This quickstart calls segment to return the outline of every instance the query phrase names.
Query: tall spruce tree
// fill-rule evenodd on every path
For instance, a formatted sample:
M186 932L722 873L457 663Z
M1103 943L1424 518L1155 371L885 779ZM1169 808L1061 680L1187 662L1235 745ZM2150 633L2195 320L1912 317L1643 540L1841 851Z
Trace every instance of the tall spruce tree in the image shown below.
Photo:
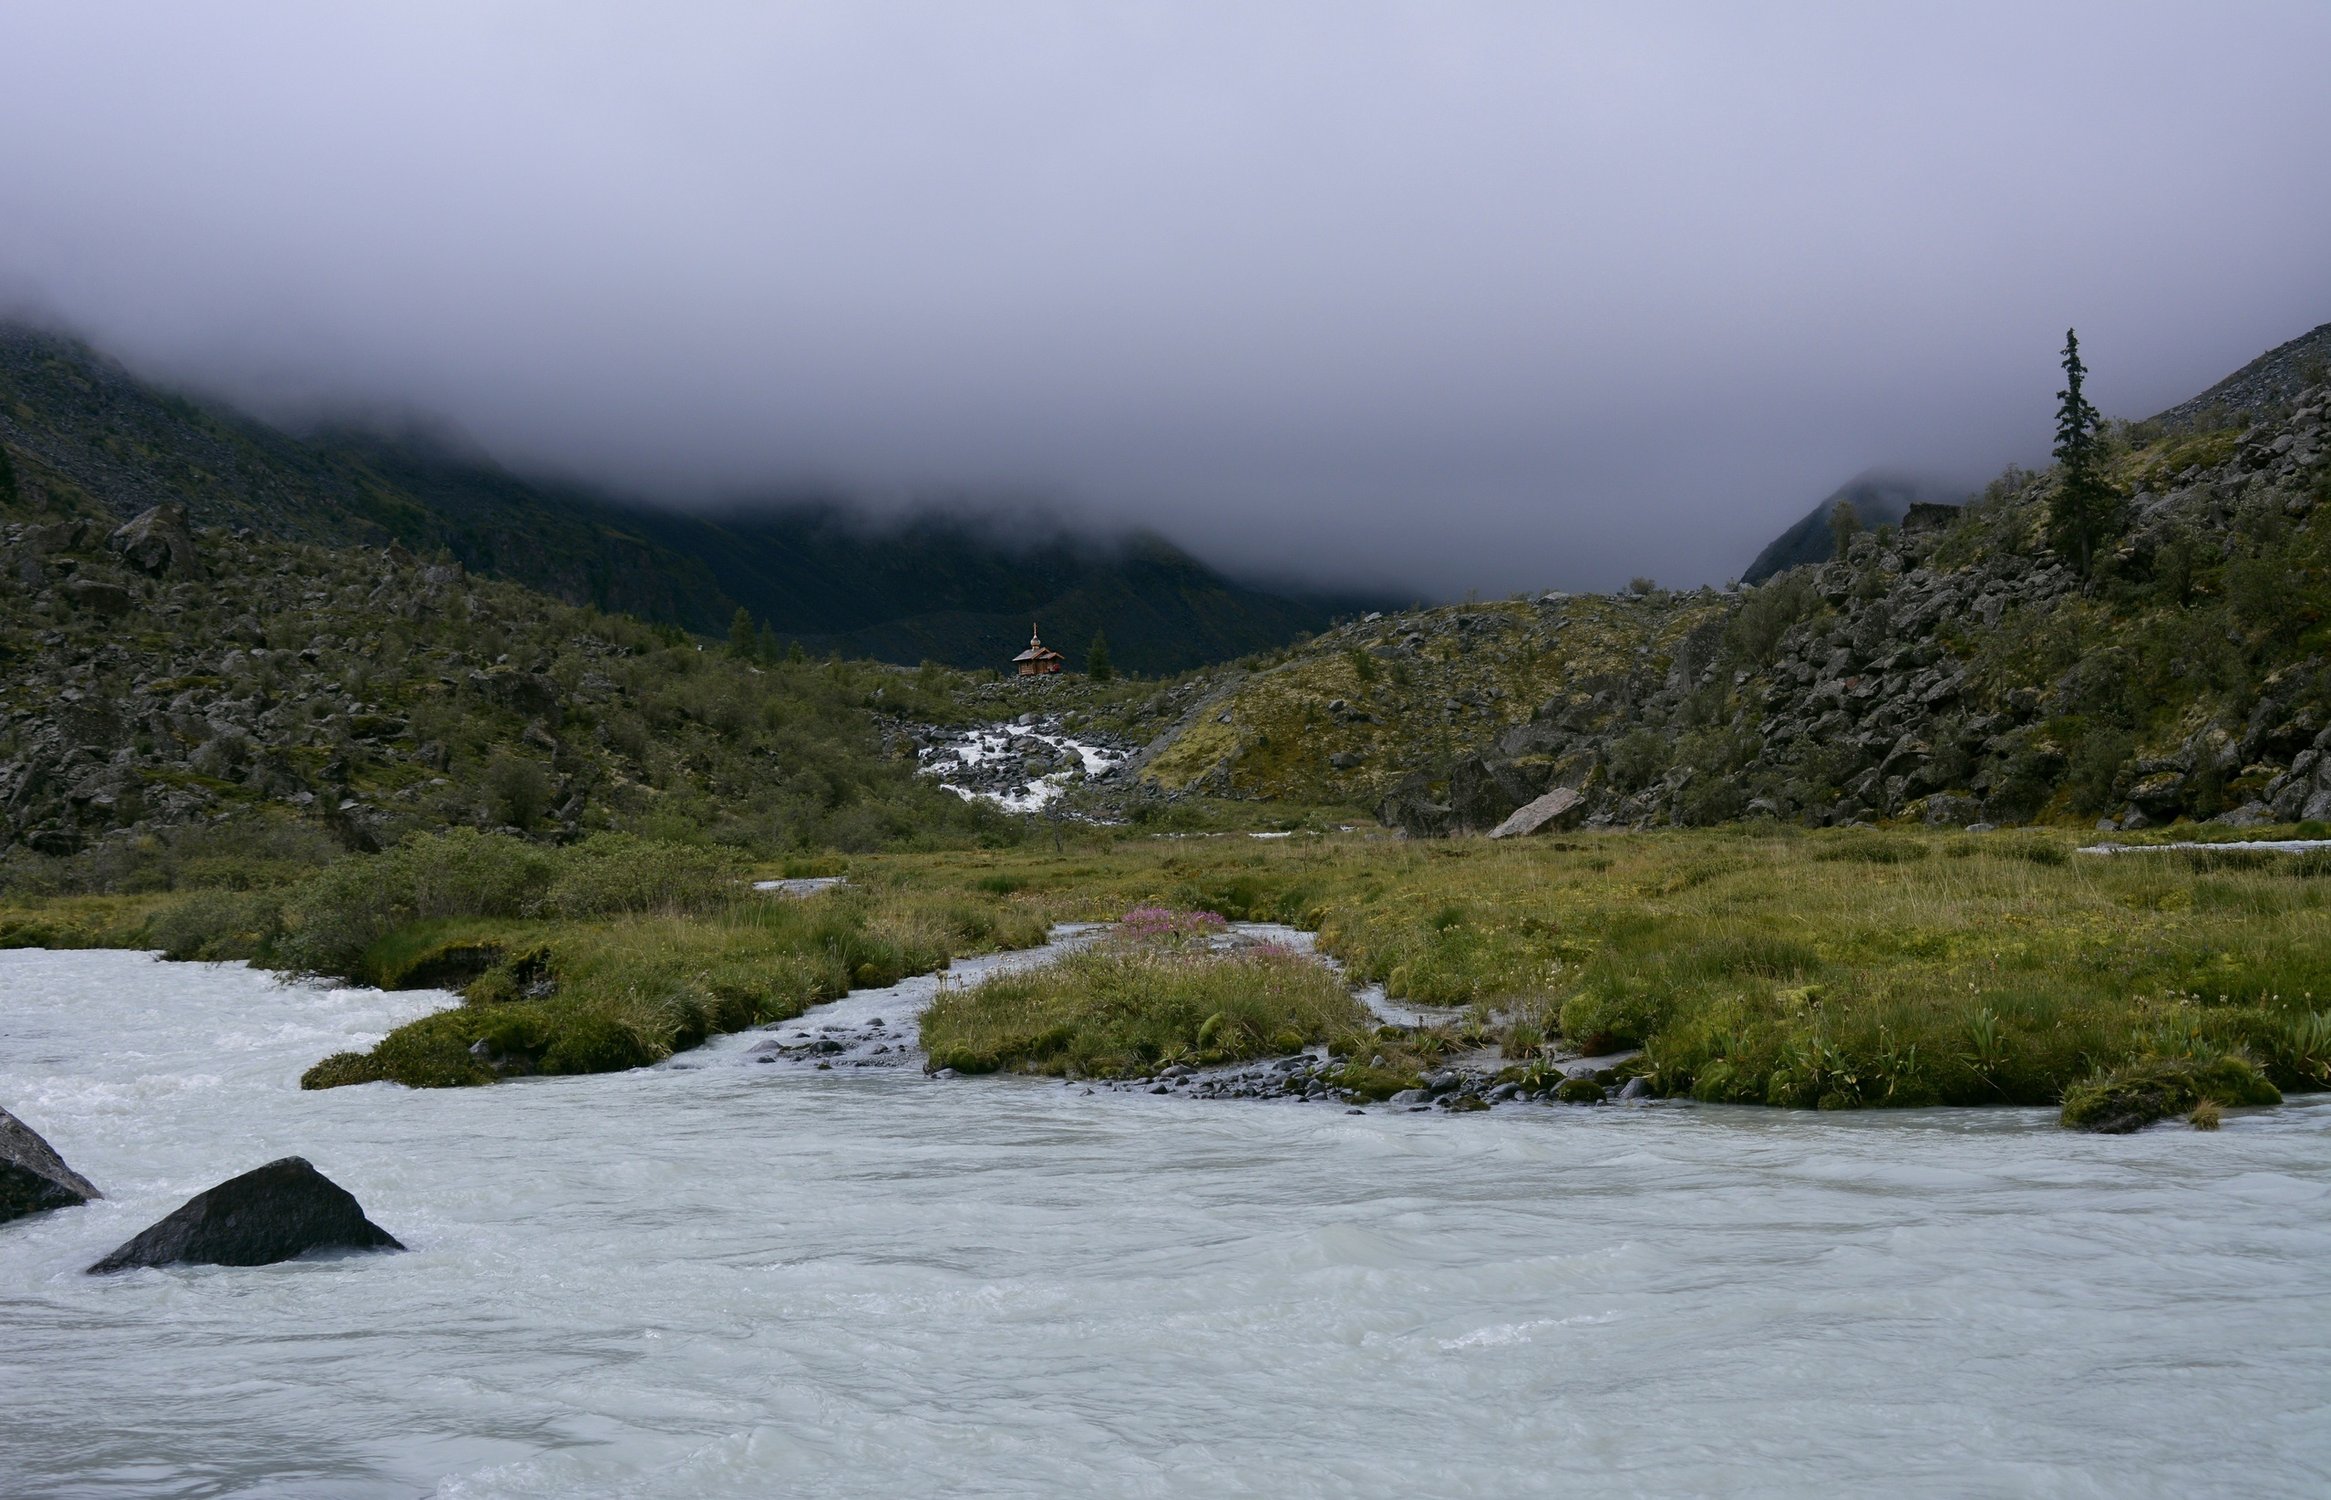
M1107 682L1113 679L1114 672L1105 633L1098 629L1086 651L1086 671L1089 678L1096 682Z
M2111 537L2119 522L2120 498L2103 473L2099 412L2084 396L2085 367L2080 358L2076 330L2068 329L2062 360L2067 385L2060 393L2053 454L2058 466L2056 493L2051 506L2050 544L2073 561L2083 578L2092 574L2098 549Z
M14 470L5 445L0 445L0 504L13 504L17 498L17 485Z
M753 618L747 608L739 606L732 617L729 634L729 643L733 654L748 661L757 655L758 635Z

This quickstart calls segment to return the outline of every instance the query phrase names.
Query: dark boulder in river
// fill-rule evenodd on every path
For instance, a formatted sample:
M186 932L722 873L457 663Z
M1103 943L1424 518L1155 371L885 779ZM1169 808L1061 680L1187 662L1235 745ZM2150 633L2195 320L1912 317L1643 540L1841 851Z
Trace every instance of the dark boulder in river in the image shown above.
M44 1138L0 1107L0 1223L47 1210L79 1204L102 1196L98 1189L68 1166Z
M182 1263L252 1266L284 1261L318 1249L404 1249L400 1242L366 1218L358 1201L301 1157L288 1157L264 1165L199 1194L89 1268L89 1274Z

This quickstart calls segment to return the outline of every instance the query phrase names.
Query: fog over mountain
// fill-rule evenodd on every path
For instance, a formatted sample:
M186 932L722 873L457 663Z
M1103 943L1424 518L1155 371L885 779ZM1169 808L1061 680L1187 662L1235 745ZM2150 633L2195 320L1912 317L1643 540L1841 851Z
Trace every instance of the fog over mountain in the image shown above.
M1321 4L1152 6L408 4L364 9L249 3L123 10L61 2L9 4L0 70L0 307L78 332L135 367L296 421L355 412L426 413L513 466L588 478L680 506L815 489L886 507L950 496L1054 505L1102 523L1148 524L1215 562L1436 591L1725 580L1819 497L1872 466L1963 484L2045 455L2062 329L2077 324L2107 414L2142 416L2331 316L2329 9L2321 5L1582 6Z

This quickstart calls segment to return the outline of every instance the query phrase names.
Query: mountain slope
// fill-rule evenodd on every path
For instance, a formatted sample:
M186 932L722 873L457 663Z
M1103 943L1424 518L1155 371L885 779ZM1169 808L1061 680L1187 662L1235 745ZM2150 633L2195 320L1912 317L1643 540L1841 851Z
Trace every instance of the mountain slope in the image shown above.
M1572 815L1597 824L1708 823L1755 815L1819 824L1908 817L1940 823L2104 816L2123 828L2193 817L2256 823L2331 819L2331 384L2318 384L2232 428L2111 430L2108 473L2127 498L2127 526L2093 579L2083 581L2045 545L2054 475L2011 475L1943 527L1855 538L1848 555L1737 592L1566 597L1404 614L1337 628L1241 683L1149 761L1143 773L1165 789L1362 804L1415 833L1487 828L1554 786L1579 792Z
M2222 428L2288 408L2305 388L2331 382L2331 323L2326 323L2269 351L2196 396L2157 415L2152 422L2173 428Z
M0 503L0 877L47 878L37 857L81 857L78 878L97 883L198 844L220 858L336 842L369 850L411 832L471 825L566 839L601 830L709 839L762 851L1008 836L999 819L942 791L887 743L868 706L932 716L952 707L909 673L868 663L754 663L635 620L566 607L536 592L402 552L323 547L213 528L195 534L169 506L118 531L86 516L24 521Z
M1277 646L1369 605L1367 598L1278 592L1232 580L1157 537L1099 538L1043 524L927 514L880 526L831 503L797 502L709 515L627 504L578 485L528 479L429 439L332 432L301 440L235 413L154 389L83 347L29 328L0 326L0 441L14 451L26 491L68 506L79 496L122 518L168 500L184 503L194 524L246 527L278 537L336 545L399 542L417 553L446 552L472 570L517 581L561 599L721 634L740 605L776 635L816 648L910 663L927 658L965 667L1000 666L1023 645L1032 620L1076 660L1095 631L1106 630L1120 668L1161 674Z

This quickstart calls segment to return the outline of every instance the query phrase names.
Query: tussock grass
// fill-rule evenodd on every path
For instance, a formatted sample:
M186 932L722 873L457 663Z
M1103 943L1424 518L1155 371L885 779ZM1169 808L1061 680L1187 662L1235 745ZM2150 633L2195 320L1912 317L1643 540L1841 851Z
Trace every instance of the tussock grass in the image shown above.
M2281 1102L2281 1095L2246 1058L2230 1055L2147 1057L2112 1069L2066 1090L2060 1118L2069 1127L2100 1133L2129 1133L2155 1121L2186 1113L2197 1129L2218 1129L2222 1105L2269 1105Z
M1217 951L1203 941L1118 938L1039 970L992 977L973 987L942 996L925 1012L920 1033L931 1066L971 1073L1010 1071L1090 1077L1135 1077L1172 1064L1210 1065L1299 1050L1310 1043L1365 1026L1368 1015L1330 971L1308 957L1268 944Z

